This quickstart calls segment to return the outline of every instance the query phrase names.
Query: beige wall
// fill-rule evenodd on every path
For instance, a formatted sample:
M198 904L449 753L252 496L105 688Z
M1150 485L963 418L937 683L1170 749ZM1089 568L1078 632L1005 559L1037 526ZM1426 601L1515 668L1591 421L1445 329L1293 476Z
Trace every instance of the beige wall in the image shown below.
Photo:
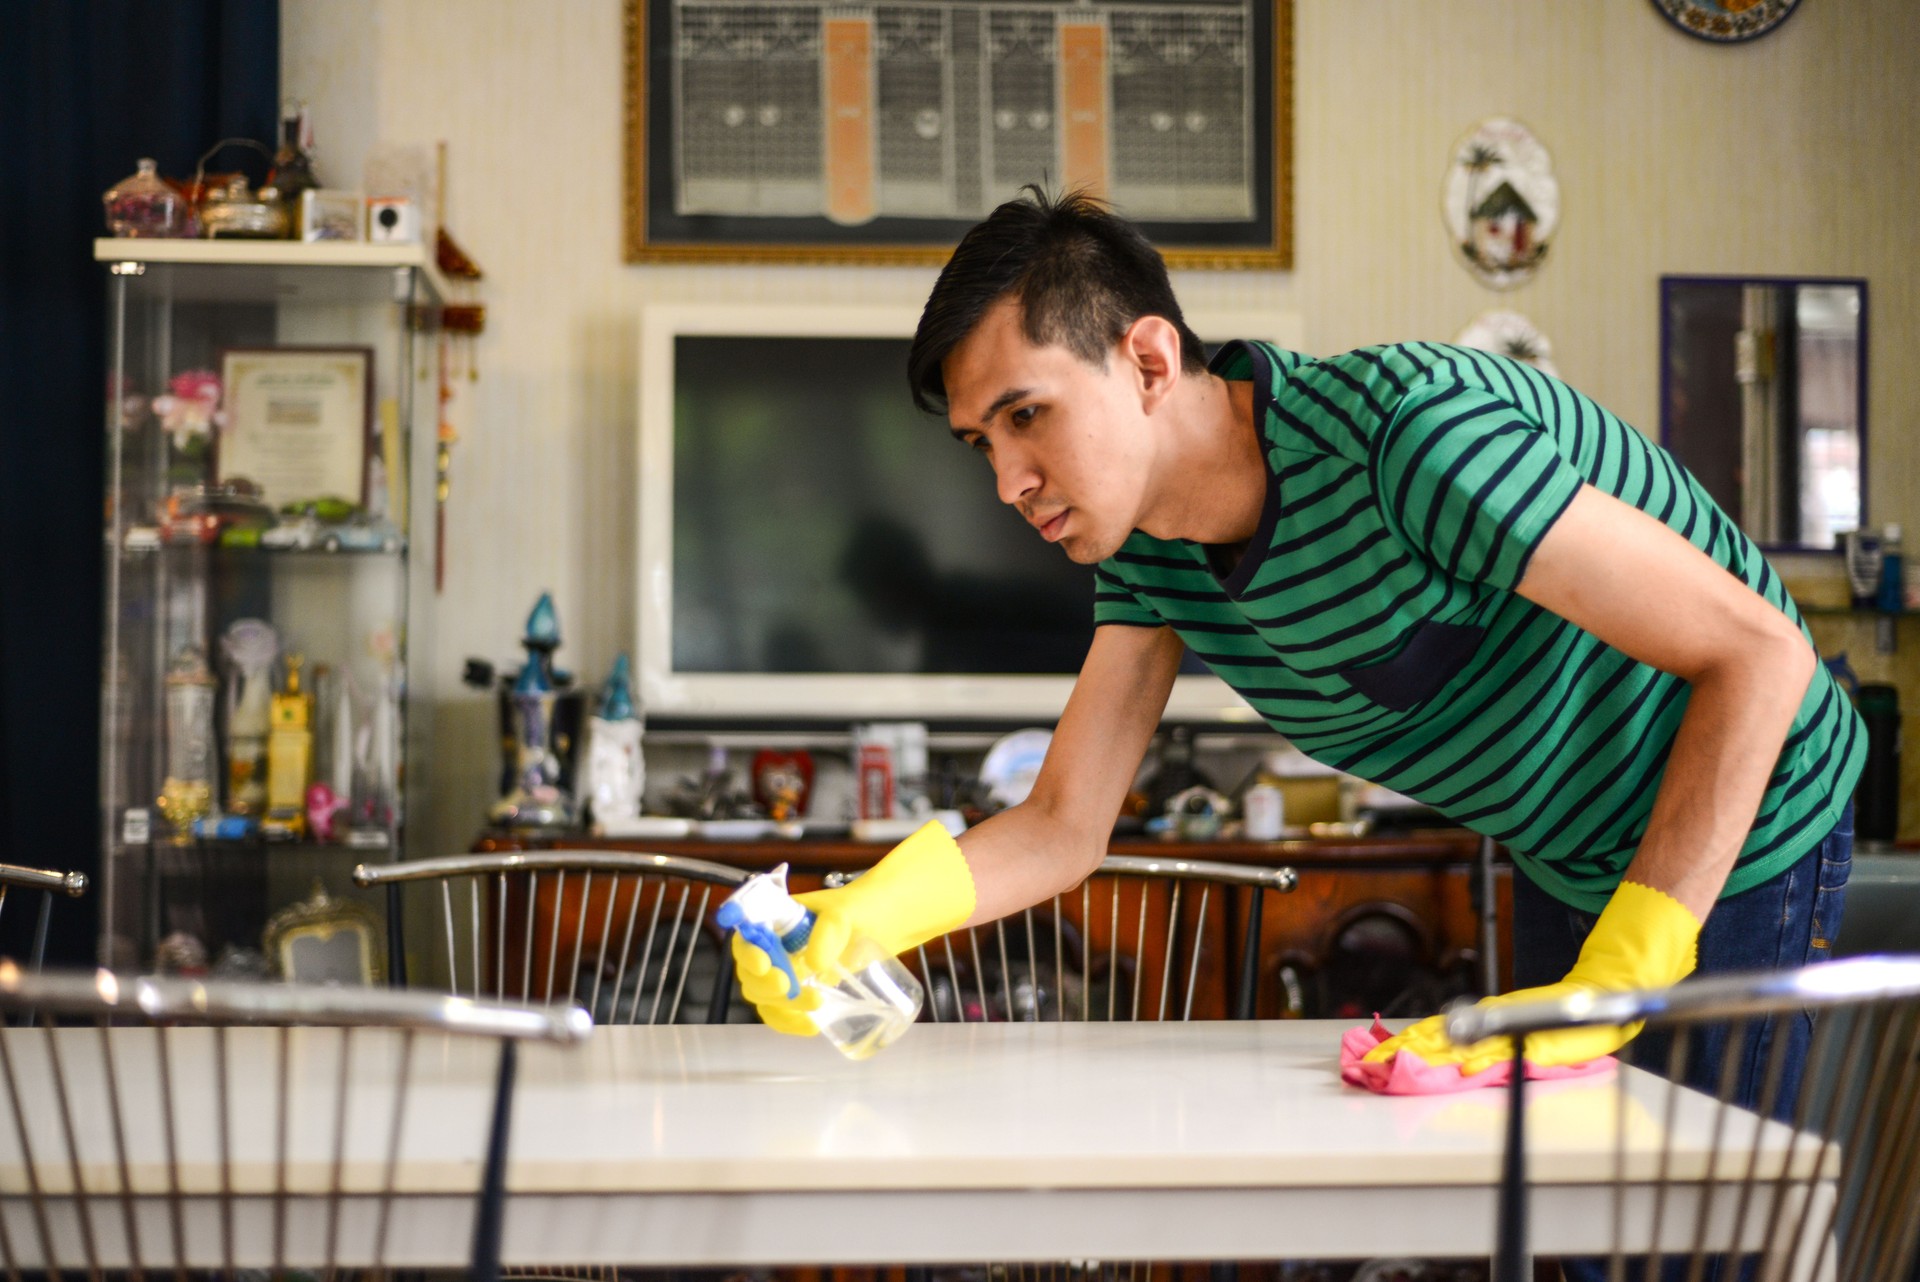
M1313 352L1410 337L1448 338L1490 305L1519 308L1551 337L1562 375L1647 430L1656 429L1656 279L1665 272L1861 275L1872 283L1871 515L1920 528L1913 433L1920 392L1890 358L1920 340L1913 217L1919 206L1920 5L1911 0L1811 0L1777 33L1746 47L1716 48L1673 31L1644 0L1544 4L1507 0L1296 0L1296 271L1283 274L1190 274L1177 282L1188 305L1299 311ZM419 853L465 845L488 798L493 761L486 701L455 683L464 655L512 658L518 625L540 589L554 590L568 638L562 661L596 678L633 635L636 325L639 306L651 299L920 303L932 270L626 266L621 260L623 26L621 0L283 0L283 91L313 104L323 177L350 186L372 141L449 142L448 224L485 268L490 330L480 345L481 380L463 391L464 430L448 512L448 581L414 657L414 683L433 711L425 759L428 813L414 815ZM1533 283L1504 295L1483 289L1453 260L1439 216L1439 190L1452 144L1482 116L1517 116L1554 152L1563 214L1550 262Z

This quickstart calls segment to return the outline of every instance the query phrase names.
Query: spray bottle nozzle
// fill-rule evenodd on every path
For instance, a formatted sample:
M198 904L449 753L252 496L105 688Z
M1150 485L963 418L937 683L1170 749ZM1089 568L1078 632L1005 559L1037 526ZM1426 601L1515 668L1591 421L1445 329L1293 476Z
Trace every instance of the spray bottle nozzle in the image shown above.
M815 916L788 893L785 885L786 863L768 872L750 877L720 906L715 919L720 928L737 931L747 943L764 951L787 978L789 998L799 996L800 984L790 956L804 947L810 935Z

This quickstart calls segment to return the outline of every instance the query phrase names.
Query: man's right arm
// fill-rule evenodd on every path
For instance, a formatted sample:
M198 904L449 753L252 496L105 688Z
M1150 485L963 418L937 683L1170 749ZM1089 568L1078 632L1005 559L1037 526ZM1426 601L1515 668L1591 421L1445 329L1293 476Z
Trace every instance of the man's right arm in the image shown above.
M1113 823L1167 701L1183 648L1172 630L1115 624L1099 627L1029 798L967 831L958 843L931 822L847 886L797 896L816 915L807 944L793 962L801 978L838 967L852 938L862 935L895 955L957 927L995 920L1080 883L1103 859ZM819 993L808 987L795 992L761 949L737 935L731 945L743 992L767 1024L781 1031L806 1036L817 1030L807 1012L819 1006Z
M1029 798L969 829L958 841L973 878L977 903L967 925L995 920L1076 885L1097 868L1106 852L1112 827L1168 701L1184 645L1169 627L1099 626Z

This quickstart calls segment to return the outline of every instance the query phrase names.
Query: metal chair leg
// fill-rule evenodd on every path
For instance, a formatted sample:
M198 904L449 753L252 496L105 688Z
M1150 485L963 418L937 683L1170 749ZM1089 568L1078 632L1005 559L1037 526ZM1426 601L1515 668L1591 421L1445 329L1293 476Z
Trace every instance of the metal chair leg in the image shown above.
M512 1097L517 1067L517 1047L511 1040L502 1042L496 1087L496 1094L481 1195L476 1211L471 1277L476 1282L500 1282L504 1210L504 1181L508 1147Z
M1525 1138L1525 1092L1524 1037L1515 1037L1509 1087L1507 1130L1498 1204L1493 1282L1528 1282L1530 1270L1527 1264L1527 1206Z

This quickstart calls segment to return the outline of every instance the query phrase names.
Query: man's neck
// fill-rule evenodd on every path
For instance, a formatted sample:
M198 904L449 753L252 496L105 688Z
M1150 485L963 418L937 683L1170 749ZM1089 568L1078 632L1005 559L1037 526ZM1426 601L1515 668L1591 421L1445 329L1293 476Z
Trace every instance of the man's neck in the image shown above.
M1184 382L1169 408L1169 427L1161 457L1156 497L1139 527L1148 534L1163 539L1186 539L1205 544L1244 547L1256 531L1269 487L1262 435L1254 421L1253 387L1249 381L1228 382L1210 374Z

